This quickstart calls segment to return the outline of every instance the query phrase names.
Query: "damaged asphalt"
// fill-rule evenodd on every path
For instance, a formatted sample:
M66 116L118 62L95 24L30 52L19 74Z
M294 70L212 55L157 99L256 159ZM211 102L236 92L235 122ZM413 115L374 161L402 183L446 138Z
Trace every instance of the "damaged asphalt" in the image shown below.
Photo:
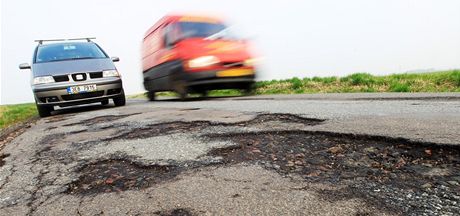
M339 95L270 96L252 97L218 98L206 100L194 99L184 102L169 100L150 102L142 100L131 100L126 107L88 108L61 111L58 115L39 120L6 144L0 153L0 215L265 215L293 214L298 215L457 215L460 211L460 94L344 94Z

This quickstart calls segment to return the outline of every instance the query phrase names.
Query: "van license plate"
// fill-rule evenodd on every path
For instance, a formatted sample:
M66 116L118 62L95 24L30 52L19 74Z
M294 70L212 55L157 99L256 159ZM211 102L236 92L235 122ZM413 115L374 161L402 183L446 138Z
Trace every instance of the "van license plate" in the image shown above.
M228 70L218 71L216 74L217 77L229 77L244 76L253 75L254 73L255 72L251 69L230 69Z
M95 84L94 85L90 85L76 86L72 86L67 88L68 95L69 94L76 94L89 92L93 92L97 90L97 88Z

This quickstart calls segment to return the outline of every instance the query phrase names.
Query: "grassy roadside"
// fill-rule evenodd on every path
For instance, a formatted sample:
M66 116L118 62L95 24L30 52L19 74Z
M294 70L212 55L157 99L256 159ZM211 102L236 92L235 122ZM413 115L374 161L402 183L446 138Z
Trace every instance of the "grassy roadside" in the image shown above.
M342 77L317 77L300 79L295 77L291 79L283 80L261 81L256 83L256 94L284 94L307 93L343 93L366 92L460 92L460 70L445 71L429 73L415 74L397 74L382 76L376 76L366 73L357 73Z
M38 116L35 104L33 103L26 103L28 104L6 105L1 105L0 108L0 130L1 130L13 124L25 121L33 117Z
M256 83L256 87L255 94L259 95L270 94L291 94L314 93L347 93L370 92L460 92L460 70L452 70L429 73L414 73L396 74L381 76L376 76L366 73L357 73L342 77L331 76L331 77L294 78L282 80L260 81ZM210 96L230 96L241 95L241 92L237 90L216 90L209 93ZM175 96L174 92L162 92L157 94L163 96ZM143 94L129 96L129 98L146 98Z

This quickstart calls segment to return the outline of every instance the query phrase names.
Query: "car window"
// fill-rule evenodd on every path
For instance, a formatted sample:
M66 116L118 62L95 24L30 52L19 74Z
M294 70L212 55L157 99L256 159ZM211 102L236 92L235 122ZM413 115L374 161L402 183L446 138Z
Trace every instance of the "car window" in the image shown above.
M181 37L182 39L187 38L204 38L211 37L216 35L220 36L218 38L232 39L236 38L227 31L228 30L227 26L221 23L196 22L179 22L179 26L181 33Z
M36 54L35 63L39 63L55 61L82 59L103 58L107 58L106 54L94 43L64 43L60 44L51 44L39 46Z

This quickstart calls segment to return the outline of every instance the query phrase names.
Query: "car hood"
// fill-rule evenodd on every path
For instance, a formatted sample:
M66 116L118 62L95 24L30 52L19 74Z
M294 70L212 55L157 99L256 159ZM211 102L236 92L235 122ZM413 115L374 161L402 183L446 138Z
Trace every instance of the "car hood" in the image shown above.
M105 58L101 59L88 59L74 60L60 61L41 63L34 63L32 66L33 77L41 76L45 76L62 75L81 72L92 72L99 71L116 69L115 66L110 58Z

